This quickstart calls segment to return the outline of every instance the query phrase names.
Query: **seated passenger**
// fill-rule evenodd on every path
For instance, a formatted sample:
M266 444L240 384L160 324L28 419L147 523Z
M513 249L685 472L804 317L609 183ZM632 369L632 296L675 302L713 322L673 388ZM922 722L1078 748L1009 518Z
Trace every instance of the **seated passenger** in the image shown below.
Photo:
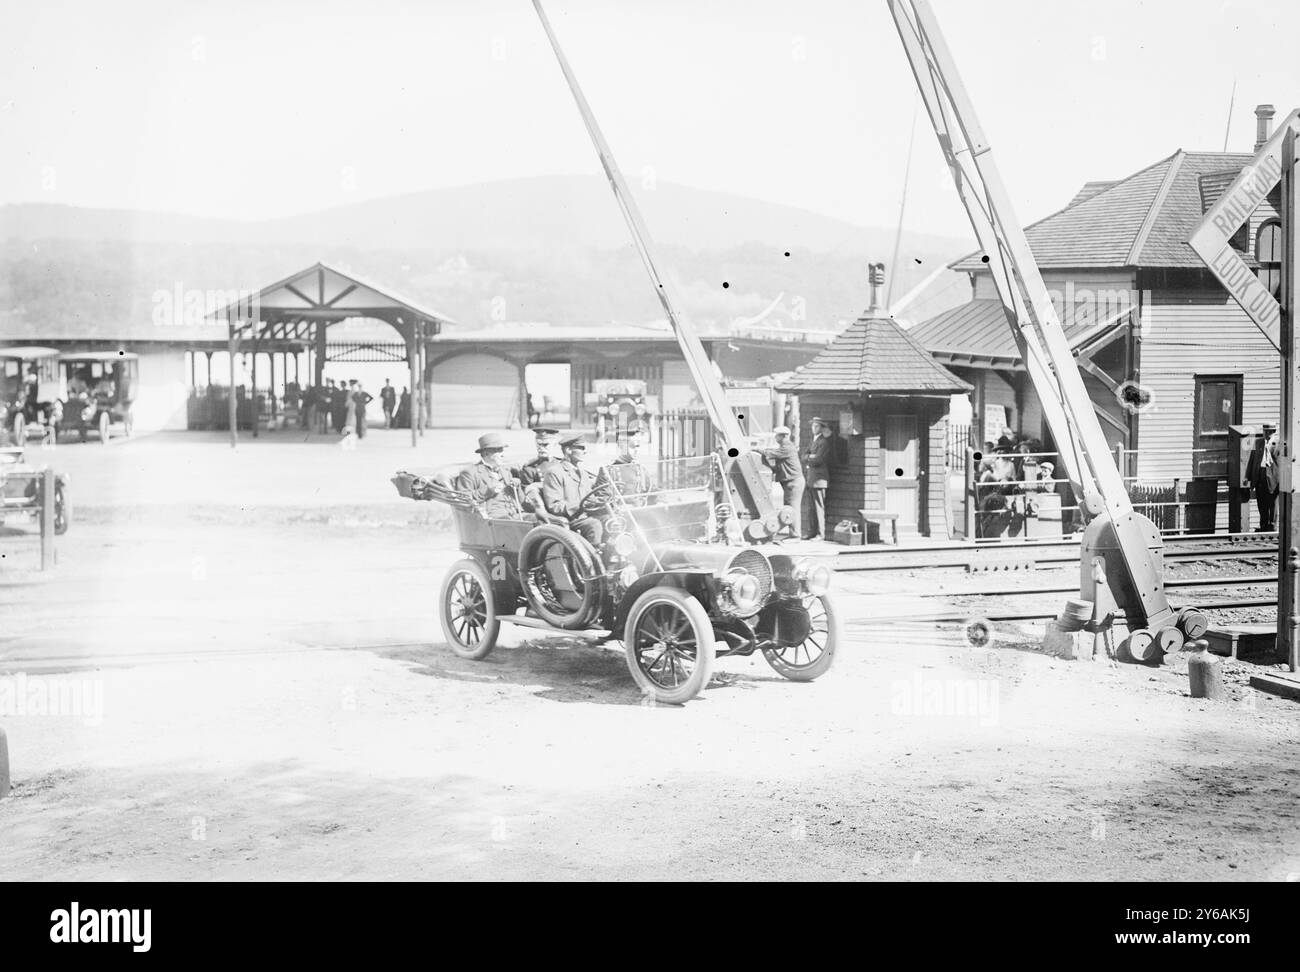
M650 474L637 458L642 444L642 427L637 423L631 423L618 437L619 454L608 467L602 468L598 481L599 486L611 481L627 506L642 507L658 501L652 494L653 486Z
M503 439L498 433L489 433L479 437L479 447L475 450L480 456L479 462L460 473L455 484L457 489L468 494L479 507L484 516L492 518L518 518L521 512L512 471L503 465L501 460L506 446Z
M603 538L603 524L592 509L583 509L583 501L597 488L596 476L581 465L586 449L583 433L572 432L559 439L565 459L548 467L543 477L542 495L546 511L552 515L566 520L571 528L598 547Z
M543 514L543 519L551 519L546 513L541 493L542 483L545 472L555 464L561 461L556 449L559 433L555 428L534 428L537 457L519 468L519 477L523 493L522 504L524 511Z

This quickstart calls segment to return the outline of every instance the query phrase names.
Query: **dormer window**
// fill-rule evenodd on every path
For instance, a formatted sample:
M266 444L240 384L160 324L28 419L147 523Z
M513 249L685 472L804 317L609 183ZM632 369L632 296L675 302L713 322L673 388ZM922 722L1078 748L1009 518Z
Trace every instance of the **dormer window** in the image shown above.
M1264 223L1257 232L1255 253L1259 268L1257 272L1260 280L1274 297L1280 297L1282 248L1282 229L1280 220L1273 219Z

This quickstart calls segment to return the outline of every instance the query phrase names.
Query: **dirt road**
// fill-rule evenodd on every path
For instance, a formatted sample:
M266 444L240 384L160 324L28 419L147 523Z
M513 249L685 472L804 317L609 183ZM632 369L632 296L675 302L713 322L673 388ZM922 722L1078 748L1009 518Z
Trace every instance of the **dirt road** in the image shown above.
M415 504L262 507L252 502L97 507L84 498L56 571L42 576L22 562L30 545L7 539L0 589L0 704L22 689L28 712L0 715L8 739L15 789L0 805L7 875L23 879L504 878L1300 879L1300 709L1234 685L1231 703L1191 701L1181 672L1052 660L1008 637L986 650L969 648L958 633L894 626L885 634L866 625L871 615L894 616L907 594L874 595L857 583L839 598L848 633L833 673L811 686L783 682L760 660L727 660L703 697L681 708L643 706L618 651L567 638L526 642L511 634L487 661L462 662L442 645L433 606L437 585L455 542ZM38 696L65 703L79 687L80 711L33 712ZM218 471L205 489L235 497L241 487Z

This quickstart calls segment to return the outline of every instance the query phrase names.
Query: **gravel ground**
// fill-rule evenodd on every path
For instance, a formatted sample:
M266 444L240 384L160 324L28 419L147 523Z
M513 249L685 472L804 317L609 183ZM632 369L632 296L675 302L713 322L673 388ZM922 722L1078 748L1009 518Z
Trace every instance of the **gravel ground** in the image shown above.
M759 659L727 659L703 697L683 707L643 706L618 650L577 639L507 637L486 661L464 662L443 646L434 611L436 586L458 550L440 518L423 504L395 502L386 478L412 455L395 442L348 454L324 443L261 442L233 453L218 440L166 438L58 449L55 463L72 472L76 517L53 572L36 572L31 539L0 540L0 691L83 692L80 712L2 714L15 788L0 804L8 877L21 879L464 878L1083 879L1300 879L1300 726L1296 705L1251 691L1231 664L1229 702L1190 700L1185 671L1058 660L1039 651L1031 631L999 630L991 648L971 648L956 630L870 620L935 607L924 595L981 581L965 577L843 577L837 605L847 624L835 670L811 686L782 681ZM432 466L464 443L432 433L414 458Z

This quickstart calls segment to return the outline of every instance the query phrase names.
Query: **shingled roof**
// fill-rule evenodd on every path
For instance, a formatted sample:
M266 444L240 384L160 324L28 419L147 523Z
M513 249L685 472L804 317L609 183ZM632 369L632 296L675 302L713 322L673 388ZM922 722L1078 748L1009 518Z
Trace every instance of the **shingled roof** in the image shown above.
M777 387L784 392L830 391L875 394L959 394L971 390L972 386L953 374L935 360L927 350L891 319L877 316L864 316L852 324L814 358Z
M1206 196L1221 192L1254 157L1245 153L1185 152L1181 150L1126 178L1112 183L1088 183L1067 207L1026 228L1026 235L1035 259L1042 269L1126 268L1130 267L1203 268L1203 263L1186 242L1207 209ZM957 271L978 271L984 266L978 251L950 265Z

